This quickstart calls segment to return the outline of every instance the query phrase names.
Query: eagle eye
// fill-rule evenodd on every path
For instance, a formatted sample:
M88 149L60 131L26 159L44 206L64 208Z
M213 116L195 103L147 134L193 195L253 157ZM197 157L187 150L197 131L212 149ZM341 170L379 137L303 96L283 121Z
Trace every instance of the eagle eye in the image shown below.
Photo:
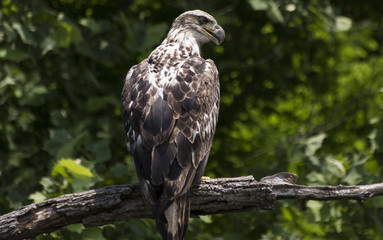
M198 21L199 19L200 24L206 24L210 21L204 16L198 16Z

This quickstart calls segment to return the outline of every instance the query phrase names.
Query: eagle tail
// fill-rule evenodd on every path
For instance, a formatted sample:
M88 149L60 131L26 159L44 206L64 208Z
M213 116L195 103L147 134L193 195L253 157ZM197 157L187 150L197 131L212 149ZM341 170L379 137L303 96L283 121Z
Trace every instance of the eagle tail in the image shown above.
M155 217L157 228L162 237L163 240L181 240L185 237L187 230L189 222L190 210L190 194L188 190L185 194L171 201L166 199L160 200L157 205L155 213Z

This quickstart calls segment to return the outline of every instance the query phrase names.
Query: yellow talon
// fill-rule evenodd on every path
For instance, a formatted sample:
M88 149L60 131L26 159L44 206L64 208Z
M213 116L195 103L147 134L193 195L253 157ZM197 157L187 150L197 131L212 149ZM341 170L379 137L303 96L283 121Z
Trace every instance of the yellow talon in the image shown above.
M201 179L202 180L210 180L210 177L206 176L202 176Z

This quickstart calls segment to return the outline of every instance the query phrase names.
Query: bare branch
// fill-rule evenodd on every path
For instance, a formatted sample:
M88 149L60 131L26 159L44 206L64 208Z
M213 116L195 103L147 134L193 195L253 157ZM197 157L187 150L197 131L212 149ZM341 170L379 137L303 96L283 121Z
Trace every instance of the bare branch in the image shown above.
M122 185L110 186L79 193L68 194L39 203L29 205L7 214L0 216L0 239L19 239L30 238L57 230L70 224L81 223L86 227L99 226L119 221L125 221L136 218L152 218L153 207L143 202L138 184ZM232 178L221 178L204 181L192 190L191 212L193 216L240 211L252 208L265 209L272 209L276 200L283 199L328 200L343 200L347 199L362 200L379 195L383 195L383 183L355 186L304 186L295 184L297 176L290 173L280 173L273 176L263 178L260 182L255 181L252 176Z

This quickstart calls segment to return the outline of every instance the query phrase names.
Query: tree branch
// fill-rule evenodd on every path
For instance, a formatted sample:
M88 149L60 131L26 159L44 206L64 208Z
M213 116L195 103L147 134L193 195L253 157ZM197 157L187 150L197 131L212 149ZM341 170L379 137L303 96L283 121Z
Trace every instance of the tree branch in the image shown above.
M119 221L125 221L136 218L152 218L153 206L147 205L143 202L138 184L110 186L79 193L68 194L39 203L29 205L7 214L0 216L0 239L19 239L30 238L57 230L70 224L81 223L86 227L99 226ZM192 189L191 212L192 216L241 211L252 208L272 210L276 200L283 199L328 200L339 200L352 199L361 201L374 196L383 195L383 183L354 186L308 186L296 185L297 176L290 173L280 173L269 177L262 178L260 182L255 181L252 176L232 178L222 178L207 180Z

